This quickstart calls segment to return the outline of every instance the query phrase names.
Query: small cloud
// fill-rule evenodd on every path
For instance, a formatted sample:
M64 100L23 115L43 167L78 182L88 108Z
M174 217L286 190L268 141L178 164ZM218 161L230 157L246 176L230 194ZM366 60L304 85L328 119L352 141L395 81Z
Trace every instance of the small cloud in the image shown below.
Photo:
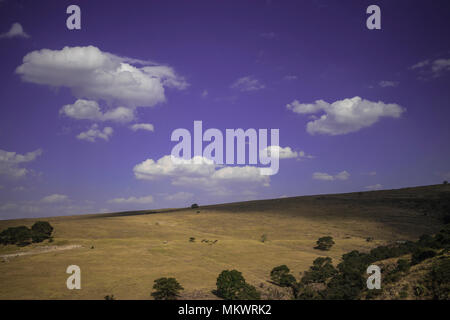
M135 118L133 109L124 107L118 107L107 111L103 113L100 108L96 101L90 100L79 99L73 104L69 104L65 105L61 108L59 113L68 117L79 120L107 121L122 122L122 123L131 121Z
M122 204L150 204L154 202L153 196L149 195L148 196L138 197L134 197L134 196L127 198L115 198L108 201L109 203Z
M376 171L372 171L367 173L369 174L367 175L374 176L378 173Z
M145 123L140 123L138 124L132 124L134 125L130 126L130 129L134 131L143 130L154 132L154 128L153 124Z
M64 202L68 200L68 196L67 195L59 194L53 194L48 196L47 196L41 199L41 202L46 203L59 203Z
M206 98L208 95L208 91L207 90L203 90L202 94L201 95L202 98Z
M308 155L303 151L293 151L292 148L288 147L273 146L269 146L264 149L260 151L260 157L277 157L280 159L300 158L305 159L310 159L314 158L313 156L309 155Z
M380 81L378 84L379 86L383 88L390 87L397 87L399 83L400 82L392 81Z
M98 125L97 124L93 124L89 130L80 133L77 137L77 139L84 140L91 142L95 142L98 138L108 141L110 136L113 134L113 128L109 127L104 127L103 130L98 129Z
M21 178L25 176L29 173L28 169L21 167L23 164L28 163L33 161L42 154L42 149L38 149L34 151L23 154L19 154L15 152L7 151L0 149L0 174L12 178Z
M5 33L1 34L0 33L0 38L20 38L20 37L24 38L28 38L30 37L24 30L21 24L19 23L13 23L9 31Z
M165 196L165 198L164 199L168 201L183 201L191 199L194 195L192 193L186 192L179 192L174 194Z
M313 173L313 179L318 180L326 181L343 180L349 180L347 179L351 176L350 175L347 171L342 171L335 175L334 176L327 173L317 172Z
M384 187L380 184L376 184L374 185L370 185L365 187L365 189L373 191L374 190L379 190L383 188Z
M257 91L265 88L265 85L263 84L257 79L252 76L244 76L246 77L242 77L237 80L230 86L232 89L236 89L243 92L253 91Z
M417 63L408 69L415 71L419 73L419 79L424 80L431 78L436 78L443 75L445 73L450 71L450 59L444 59L440 58L442 59L438 59L432 60L428 59Z

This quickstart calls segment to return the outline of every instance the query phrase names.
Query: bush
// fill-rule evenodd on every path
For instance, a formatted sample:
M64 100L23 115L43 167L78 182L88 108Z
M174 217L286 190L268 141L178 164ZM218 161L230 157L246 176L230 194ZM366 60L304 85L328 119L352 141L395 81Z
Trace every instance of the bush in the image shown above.
M441 300L450 300L450 257L447 256L434 262L431 270L427 278L430 280L430 288L432 292L434 299Z
M425 294L425 289L422 285L418 285L413 288L414 295L418 297L423 296L424 292Z
M405 272L409 271L410 267L408 260L403 259L399 259L397 262L396 272Z
M190 237L189 240L189 242L195 242L195 237Z
M155 280L153 288L155 291L151 294L155 300L175 300L179 296L179 292L184 289L177 281L175 278L167 278L163 277Z
M446 181L445 179L443 182L444 185L447 185L448 183L447 179Z
M329 236L325 236L318 239L316 243L317 245L315 248L317 249L327 251L325 250L330 250L331 248L335 243L333 240L333 238Z
M427 248L419 248L413 253L411 263L413 265L415 265L425 260L433 257L436 256L436 252L434 250Z
M107 295L103 298L106 300L115 300L115 299L114 295Z
M191 208L194 209L200 208L198 207L200 206L196 203L195 203L191 205Z
M227 300L260 300L260 295L254 286L247 284L241 272L234 270L224 270L218 277L216 282L217 290L216 292L218 296L223 298Z
M265 234L263 234L260 239L260 241L264 243L266 240L267 242L267 235Z

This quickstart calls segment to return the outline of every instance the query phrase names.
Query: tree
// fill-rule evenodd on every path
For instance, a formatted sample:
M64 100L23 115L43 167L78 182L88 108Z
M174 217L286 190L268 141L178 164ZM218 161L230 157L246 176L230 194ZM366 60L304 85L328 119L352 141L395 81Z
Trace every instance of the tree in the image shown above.
M32 225L31 229L33 232L34 233L39 233L48 237L50 237L53 231L53 227L51 226L49 222L45 221L37 221Z
M411 265L415 265L425 260L433 257L436 256L436 252L434 250L427 248L418 248L412 255Z
M335 243L333 240L334 239L330 236L326 236L318 239L316 243L318 245L314 248L317 249L322 250L327 251L325 250L330 250L331 248Z
M164 277L155 280L153 288L155 291L151 294L155 300L176 300L177 297L179 297L179 292L185 289L178 283L178 281L174 278L168 278Z
M445 179L443 182L444 185L447 185L448 183L447 179L446 181Z
M293 285L296 281L296 280L294 276L290 274L290 269L285 265L281 265L272 269L271 274L270 272L271 279L274 283L282 287L287 287Z
M28 228L25 226L19 226L17 227L11 227L7 229L2 231L0 234L0 243L5 244L3 245L12 244L16 244L20 246L24 246L29 244L31 243L30 241L32 237L32 231Z
M191 205L191 208L194 209L199 208L199 205L196 203L195 203Z
M313 263L309 270L305 272L300 282L304 284L317 283L325 283L327 279L332 277L337 274L337 271L332 264L332 259L328 257L320 257L315 259Z
M234 270L225 270L220 273L217 279L216 283L217 289L217 295L227 300L260 300L260 294L254 286L247 284L241 272Z

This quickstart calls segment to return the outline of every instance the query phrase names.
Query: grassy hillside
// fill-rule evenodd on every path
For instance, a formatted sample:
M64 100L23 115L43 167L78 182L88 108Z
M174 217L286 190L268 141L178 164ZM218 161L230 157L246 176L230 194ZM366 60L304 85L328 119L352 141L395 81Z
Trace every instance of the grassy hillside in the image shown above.
M449 208L450 200L450 186L446 185L431 186L369 192L299 197L225 204L201 207L197 209L173 209L49 218L0 221L0 231L9 227L23 225L30 226L37 220L48 220L54 228L55 241L51 243L45 242L21 248L14 245L0 246L0 256L19 252L31 252L36 254L0 258L0 299L99 299L112 294L118 299L150 299L153 282L156 278L167 276L174 277L186 288L183 297L214 299L213 291L219 273L225 269L236 269L242 272L248 282L258 287L268 287L269 273L274 266L287 263L295 275L308 269L314 259L320 256L329 256L337 263L343 254L352 250L366 251L376 246L402 240L415 240L424 233L434 233L442 227L442 217ZM67 290L65 269L71 264L80 265L82 290ZM329 251L324 252L313 249L318 238L327 235L332 236L337 244ZM64 250L50 249L43 251L42 247L71 245ZM268 238L265 242L260 241L263 234ZM194 236L194 243L188 240ZM366 241L370 237L373 241Z

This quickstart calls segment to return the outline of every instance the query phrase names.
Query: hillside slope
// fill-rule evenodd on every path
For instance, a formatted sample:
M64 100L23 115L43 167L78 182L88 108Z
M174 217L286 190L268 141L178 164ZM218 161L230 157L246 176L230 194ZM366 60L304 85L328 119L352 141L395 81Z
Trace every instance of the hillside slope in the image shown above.
M119 299L149 299L153 283L156 278L167 276L175 277L185 287L184 298L216 298L212 293L218 274L225 269L236 269L242 272L247 281L256 286L267 285L270 271L274 266L287 263L295 275L308 269L314 259L320 256L330 256L335 263L341 258L342 254L354 250L366 251L379 245L406 240L414 240L424 233L434 233L442 227L442 217L449 208L450 185L437 185L423 187L356 193L310 196L245 202L206 206L195 209L172 209L90 215L0 221L0 231L9 227L23 225L30 226L37 220L48 220L55 229L53 243L35 244L22 248L12 245L0 246L0 255L36 250L48 246L74 246L71 250L45 250L40 254L29 254L0 260L0 299L99 299L112 294ZM66 267L72 264L80 266L82 273L82 290L68 290L66 286ZM326 235L332 236L336 243L330 251L324 252L314 249L316 239ZM266 235L267 241L261 242L262 235ZM374 238L369 243L366 238Z

